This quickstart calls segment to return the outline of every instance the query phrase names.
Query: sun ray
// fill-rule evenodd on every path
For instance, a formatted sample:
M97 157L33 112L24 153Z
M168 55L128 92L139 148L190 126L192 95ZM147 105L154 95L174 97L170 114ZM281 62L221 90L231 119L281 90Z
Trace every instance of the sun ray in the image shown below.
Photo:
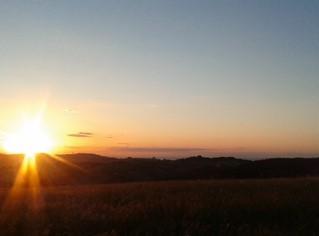
M71 162L66 160L63 158L56 155L51 154L50 157L70 167L78 170L82 172L88 172L79 166Z
M26 211L26 213L30 215L39 217L43 217L44 200L41 191L40 184L36 162L36 156L24 156L16 177L12 187L3 204L1 209L0 220L1 224L7 224L16 219L20 215L22 211Z
M7 153L14 154L23 154L23 159L17 173L12 186L2 206L0 217L1 223L6 222L10 223L10 220L14 220L25 209L27 214L38 215L42 215L41 210L44 206L43 196L42 196L39 176L36 159L36 154L40 152L50 152L53 147L53 142L47 130L43 124L43 114L44 108L43 106L33 119L24 120L20 126L14 131L5 133L3 142L3 146ZM18 159L18 156L13 157Z
M53 142L47 131L43 126L41 117L37 116L32 120L25 121L21 127L17 131L7 134L4 141L3 145L5 150L9 153L21 153L25 154L26 158L34 156L38 153L43 152L50 152L53 147Z
M54 143L52 138L43 123L43 114L46 106L43 106L33 119L27 119L12 132L7 132L3 134L3 142L2 144L7 153L14 154L23 154L23 158L11 188L0 210L0 223L3 225L9 225L14 221L18 221L24 215L31 215L33 220L34 218L41 219L46 216L44 210L45 204L44 197L42 193L41 178L45 170L39 173L38 168L41 168L43 162L38 161L43 158L51 158L82 173L88 173L83 168L72 162L63 158L53 154ZM47 155L37 155L40 153L46 153ZM30 222L31 226L34 222Z

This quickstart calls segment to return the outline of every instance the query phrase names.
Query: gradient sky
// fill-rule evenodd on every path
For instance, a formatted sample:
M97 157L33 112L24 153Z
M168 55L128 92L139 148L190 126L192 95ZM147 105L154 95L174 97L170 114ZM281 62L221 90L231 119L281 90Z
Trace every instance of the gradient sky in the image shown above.
M251 158L277 156L319 156L319 148L319 1L270 0L266 1L171 1L136 1L26 0L2 0L0 7L0 135L10 131L24 114L32 115L46 103L46 121L58 141L58 152L93 152L117 156L159 156L172 157L198 154L215 156L222 155L232 155Z

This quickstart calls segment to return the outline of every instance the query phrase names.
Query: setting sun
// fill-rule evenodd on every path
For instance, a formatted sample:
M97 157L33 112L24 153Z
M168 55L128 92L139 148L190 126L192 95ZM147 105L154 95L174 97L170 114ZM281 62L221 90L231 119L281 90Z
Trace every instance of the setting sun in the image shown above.
M25 121L16 131L7 134L3 143L3 146L6 152L16 154L20 153L24 154L26 158L31 158L35 156L35 154L44 152L47 153L53 150L53 142L50 136L45 128L42 123L42 119L40 117L34 118L36 119Z

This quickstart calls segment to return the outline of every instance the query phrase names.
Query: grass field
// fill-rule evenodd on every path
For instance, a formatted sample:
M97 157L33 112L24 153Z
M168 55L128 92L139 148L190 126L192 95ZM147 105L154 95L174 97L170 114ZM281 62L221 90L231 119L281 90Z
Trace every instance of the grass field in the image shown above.
M0 218L0 235L319 235L319 180L313 178L301 179L245 180L158 182L80 186L47 187L41 189L36 195L34 189L24 188L16 191L20 193L14 197L9 194L11 203L7 205L9 190L4 188L0 190L0 197L3 206Z

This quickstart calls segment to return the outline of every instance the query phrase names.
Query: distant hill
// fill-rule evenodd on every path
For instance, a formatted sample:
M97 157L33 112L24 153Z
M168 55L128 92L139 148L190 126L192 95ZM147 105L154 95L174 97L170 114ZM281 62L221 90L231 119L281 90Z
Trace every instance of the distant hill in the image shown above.
M42 185L60 185L81 184L102 183L121 182L144 181L169 180L198 179L228 179L251 178L269 178L319 176L319 158L277 158L262 160L246 160L229 157L210 158L201 156L191 157L175 160L162 160L154 158L150 159L128 158L123 159L107 157L91 154L75 154L59 155L57 159L47 155L42 154L37 156L37 168L40 181ZM0 182L0 186L5 186L12 185L21 165L23 157L14 155L6 155L0 154L0 169L1 175Z

